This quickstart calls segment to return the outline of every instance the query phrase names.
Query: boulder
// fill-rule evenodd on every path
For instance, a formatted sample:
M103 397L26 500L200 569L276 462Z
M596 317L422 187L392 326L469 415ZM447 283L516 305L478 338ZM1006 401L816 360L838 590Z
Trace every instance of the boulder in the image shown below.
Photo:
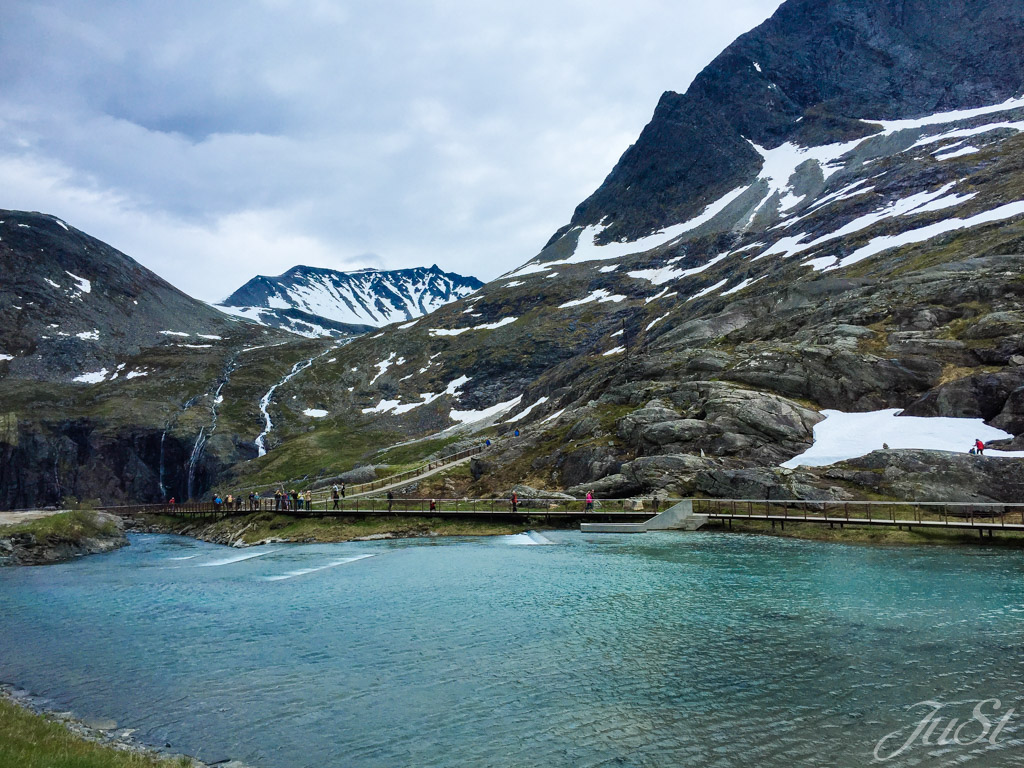
M561 482L568 485L585 484L610 474L617 473L622 465L622 461L618 453L613 447L602 445L588 445L577 449L566 449L565 453L558 458L557 465L560 472Z
M823 488L813 485L816 478L808 473L798 473L778 468L751 468L747 469L714 469L699 473L695 479L695 492L713 498L760 500L765 499L792 499L822 501L847 499L851 496L838 487Z
M990 423L996 427L1017 436L1024 435L1024 387L1018 387L1009 393L999 414L991 419Z
M1003 411L1012 392L1024 385L1024 371L1017 369L1010 369L992 373L984 373L961 378L935 388L916 400L903 410L906 415L917 416L944 416L948 417L993 419Z
M355 467L355 468L339 475L339 479L347 484L358 484L370 482L377 478L377 473L374 467L369 465Z
M517 494L520 502L520 507L528 509L545 509L548 505L548 500L553 499L567 501L575 500L574 496L562 492L537 489L523 484L517 484L508 491L507 497L510 497L513 492Z
M882 450L838 464L822 473L825 478L838 479L863 485L867 491L890 498L923 501L970 502L1016 502L1024 498L1024 474L1020 459L920 450Z
M486 459L476 457L470 458L469 468L474 481L478 481L483 477L493 472L495 468L494 463Z
M962 337L969 339L999 339L1010 335L1024 333L1024 313L1013 311L1000 311L987 314L963 332Z

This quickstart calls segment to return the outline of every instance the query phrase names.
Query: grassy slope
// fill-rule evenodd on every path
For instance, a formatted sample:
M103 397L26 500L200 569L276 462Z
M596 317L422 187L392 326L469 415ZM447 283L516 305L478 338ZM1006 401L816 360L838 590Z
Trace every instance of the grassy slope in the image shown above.
M0 536L22 533L30 533L41 539L76 541L102 535L112 535L117 531L114 522L101 522L94 513L82 510L74 510L7 526L0 526Z
M0 766L14 768L184 768L193 764L189 759L169 759L118 750L88 741L74 734L62 725L47 718L27 711L8 701L0 699Z

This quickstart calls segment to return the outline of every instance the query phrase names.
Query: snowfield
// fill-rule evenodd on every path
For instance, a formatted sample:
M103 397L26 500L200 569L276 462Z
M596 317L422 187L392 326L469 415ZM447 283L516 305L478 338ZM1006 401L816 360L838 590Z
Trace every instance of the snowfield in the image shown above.
M496 416L518 406L522 400L522 396L518 396L510 401L496 404L488 408L476 411L464 411L452 410L450 413L450 420L465 424L476 422Z
M435 337L452 336L457 336L463 333L470 331L493 330L513 323L517 321L519 317L504 318L496 322L477 326L449 329L429 329L430 335Z
M821 412L826 418L813 427L814 445L804 453L782 464L786 469L801 466L824 466L865 455L883 448L883 442L893 449L923 449L967 453L977 438L985 442L1001 439L1010 439L1012 435L987 425L979 418L919 417L899 416L900 409L888 409L873 412L859 413L847 413L835 410L825 410ZM1024 452L1007 452L991 451L994 456L1024 456Z
M100 383L104 381L109 372L105 367L99 371L87 373L85 373L73 378L73 382L92 384Z

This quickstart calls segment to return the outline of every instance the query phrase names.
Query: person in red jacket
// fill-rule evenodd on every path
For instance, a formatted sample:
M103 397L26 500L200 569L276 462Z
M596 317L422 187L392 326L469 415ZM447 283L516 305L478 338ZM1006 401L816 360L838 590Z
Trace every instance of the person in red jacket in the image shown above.
M980 439L976 439L975 443L975 447L978 455L982 455L985 447L985 444Z

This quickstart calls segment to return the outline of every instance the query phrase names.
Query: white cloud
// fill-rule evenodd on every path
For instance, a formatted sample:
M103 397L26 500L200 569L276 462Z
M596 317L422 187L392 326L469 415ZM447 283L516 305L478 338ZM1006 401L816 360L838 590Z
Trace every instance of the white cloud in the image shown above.
M102 4L57 0L46 5L15 3L0 30L0 68L6 79L0 102L0 208L45 210L125 251L172 282L204 299L219 299L257 272L276 274L298 263L341 268L365 266L364 254L379 254L380 265L393 268L436 263L445 268L490 279L527 261L598 185L648 121L662 90L681 90L727 43L774 12L779 0L732 0L726 9L693 1L667 4L653 0L595 5L577 0L499 4L457 2L343 4L323 0L264 0L258 5L189 4L188 10L160 3Z

